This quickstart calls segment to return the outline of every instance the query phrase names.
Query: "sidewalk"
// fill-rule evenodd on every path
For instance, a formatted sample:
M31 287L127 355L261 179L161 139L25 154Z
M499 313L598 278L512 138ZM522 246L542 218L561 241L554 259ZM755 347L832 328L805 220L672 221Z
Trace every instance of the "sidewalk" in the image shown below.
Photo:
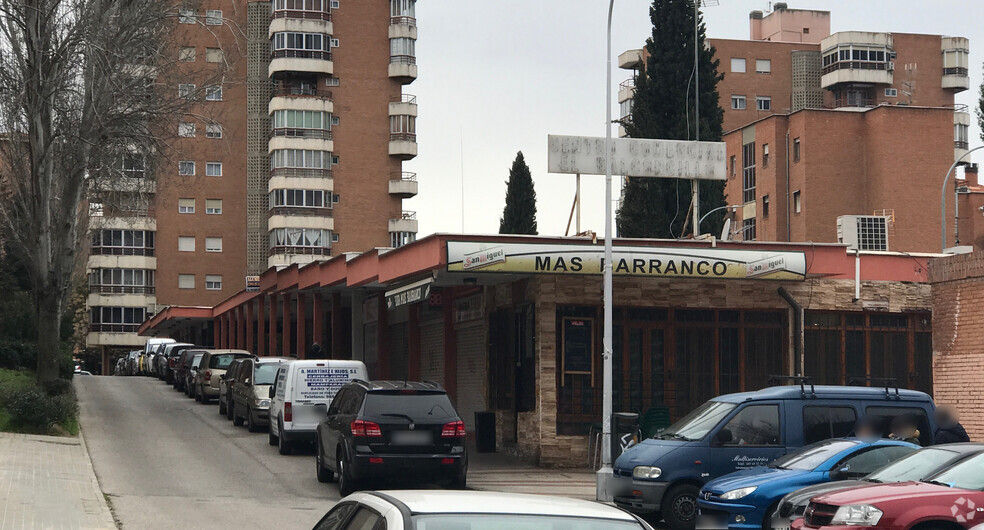
M0 433L0 530L11 528L58 528L115 529L116 525L100 489L81 436L76 438Z
M470 452L469 456L468 487L475 490L553 495L590 500L596 499L596 474L588 468L541 468L530 465L515 458L503 454Z

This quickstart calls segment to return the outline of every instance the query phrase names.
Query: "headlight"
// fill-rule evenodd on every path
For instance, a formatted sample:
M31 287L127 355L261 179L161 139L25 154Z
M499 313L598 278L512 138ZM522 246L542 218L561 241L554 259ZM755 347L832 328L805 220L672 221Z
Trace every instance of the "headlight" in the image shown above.
M254 401L254 406L261 407L268 407L270 404L270 400L264 399L258 399Z
M873 526L877 525L883 515L882 511L870 505L846 505L838 508L830 523L831 525L858 526Z
M638 466L633 469L633 478L646 479L658 479L661 475L661 469L657 467L645 466Z
M720 498L724 500L735 500L743 498L754 492L757 488L757 486L753 486L729 491L722 494Z

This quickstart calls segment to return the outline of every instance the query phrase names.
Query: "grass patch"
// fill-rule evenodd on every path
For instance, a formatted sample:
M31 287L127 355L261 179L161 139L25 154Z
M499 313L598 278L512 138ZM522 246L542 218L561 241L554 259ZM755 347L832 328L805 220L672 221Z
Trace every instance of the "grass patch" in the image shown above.
M35 384L34 374L26 371L22 371L0 368L0 387L3 393L20 391L30 387ZM0 401L4 401L6 396L0 393Z
M70 382L45 385L47 392L36 384L33 372L6 369L0 368L0 431L33 434L41 434L78 436L79 428L77 400Z

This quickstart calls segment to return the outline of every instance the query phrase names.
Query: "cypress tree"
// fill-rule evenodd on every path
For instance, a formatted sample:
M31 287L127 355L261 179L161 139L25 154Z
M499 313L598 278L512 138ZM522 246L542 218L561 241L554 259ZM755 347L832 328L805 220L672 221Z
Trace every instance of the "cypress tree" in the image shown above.
M976 110L976 115L978 122L978 124L981 128L981 134L980 136L983 142L984 140L984 83L982 83L979 89L979 99L978 106Z
M521 151L517 155L510 170L508 180L506 181L507 189L505 204L503 215L500 220L499 234L514 234L537 235L536 204L536 195L530 170Z
M650 10L653 31L646 43L648 57L637 78L632 113L622 123L629 137L638 138L685 140L696 140L694 89L694 0L654 0ZM689 181L676 179L630 178L626 182L622 203L617 215L619 235L623 237L673 238L682 237L691 201L691 185ZM705 24L699 15L699 51L698 70L700 77L700 141L720 141L722 137L723 111L719 105L718 82L724 77L718 73L719 60L714 58L715 50L705 46ZM700 181L699 211L703 213L725 204L723 181ZM701 232L719 234L723 224L723 216L711 216L701 226ZM687 232L694 228L688 225Z

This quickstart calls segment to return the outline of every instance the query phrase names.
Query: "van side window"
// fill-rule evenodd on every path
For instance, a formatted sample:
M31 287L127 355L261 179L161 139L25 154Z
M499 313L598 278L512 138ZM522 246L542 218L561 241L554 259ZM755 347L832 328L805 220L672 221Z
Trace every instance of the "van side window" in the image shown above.
M747 446L775 446L780 444L779 410L777 405L752 405L744 408L735 415L722 430L731 431L731 441L723 443L726 445Z
M835 407L807 406L803 408L804 444L808 445L823 440L851 435L857 422L857 415L853 407Z
M920 407L910 407L898 406L894 407L878 406L868 406L866 409L866 416L877 419L882 426L883 437L887 437L891 431L890 430L891 423L894 418L901 415L911 415L915 417L918 427L920 445L925 447L932 444L932 440L933 434L930 429L928 417L926 411Z

